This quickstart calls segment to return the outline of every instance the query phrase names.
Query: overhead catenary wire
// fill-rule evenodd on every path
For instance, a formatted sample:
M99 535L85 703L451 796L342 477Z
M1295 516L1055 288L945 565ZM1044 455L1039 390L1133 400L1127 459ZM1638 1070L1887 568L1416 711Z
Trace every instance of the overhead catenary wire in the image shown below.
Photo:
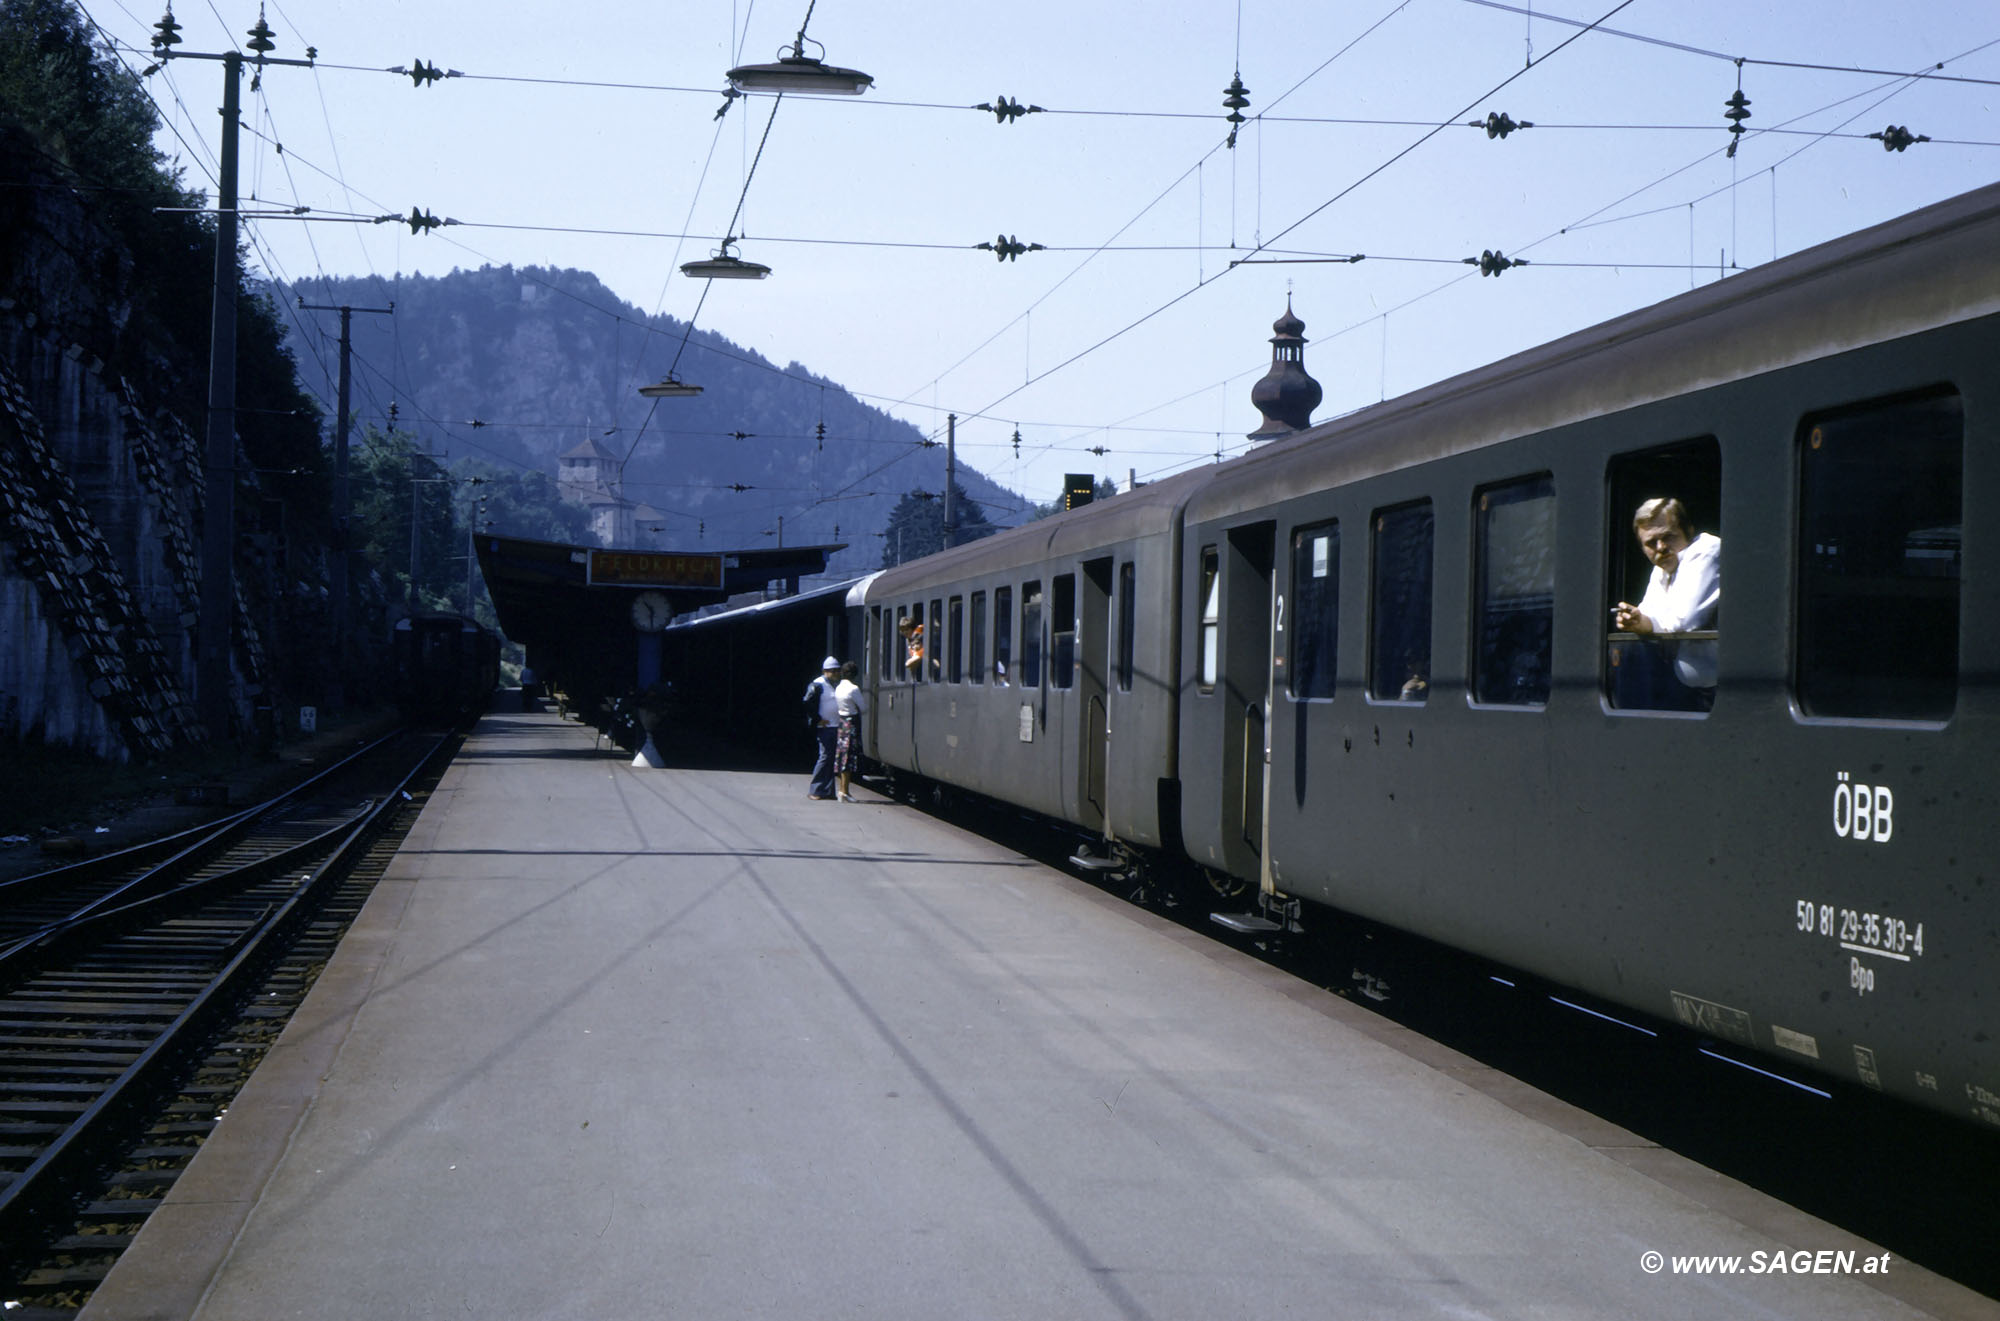
M1277 246L1275 242L1268 244L1262 243L1262 237L1260 234L1260 249L1266 255L1274 254L1285 250ZM1604 266L1617 267L1628 267L1638 265L1641 263L1623 262L1606 262L1597 264ZM1065 249L1067 251L1090 251L1094 252L1099 249L1091 248L1078 247ZM883 396L867 395L857 391L855 397L866 398L880 398ZM1441 262L1446 261L1453 260L1453 258L1440 256L1429 259ZM713 95L713 89L705 88L699 89L705 95ZM788 374L781 370L764 365L765 369L777 371L778 374ZM1385 261L1390 259L1385 256L1377 256L1370 259L1372 260ZM1545 266L1552 266L1558 264L1552 261L1538 263L1538 265ZM951 405L945 402L939 402L938 405L940 411ZM1141 251L1146 250L1136 245L1126 250L1133 251ZM461 243L460 247L465 247L467 251L474 251L473 247ZM1711 126L1699 126L1704 131L1713 131ZM1104 249L1108 251L1116 251L1121 250L1115 247ZM1025 379L1032 374L1024 370L1023 375ZM941 248L948 247L957 245L935 245ZM649 328L651 333L660 333L656 330ZM1688 263L1674 263L1677 265L1688 265ZM961 409L962 414L970 411ZM771 241L785 241L781 239L774 239ZM681 334L685 335L687 331L683 330ZM1275 115L1272 122L1277 122ZM1201 117L1210 117L1206 114ZM1194 116L1187 116L1190 118L1196 117ZM440 238L445 237L440 234ZM485 255L475 253L475 255ZM677 330L681 328L676 327Z

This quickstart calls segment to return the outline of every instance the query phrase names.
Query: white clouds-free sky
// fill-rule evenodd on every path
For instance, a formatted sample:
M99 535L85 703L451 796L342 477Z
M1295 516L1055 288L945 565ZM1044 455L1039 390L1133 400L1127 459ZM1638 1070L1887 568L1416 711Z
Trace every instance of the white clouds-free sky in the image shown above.
M1644 0L1502 6L1470 0L956 4L902 0L764 0L556 5L509 0L266 0L279 58L317 47L317 69L273 68L244 97L245 212L308 205L310 218L248 220L257 260L274 276L436 274L490 262L584 268L643 309L689 318L705 288L676 268L717 248L743 196L738 254L774 268L766 281L715 281L697 321L781 363L798 362L935 433L955 411L962 456L1005 484L1046 500L1070 471L1149 478L1242 450L1258 419L1248 390L1268 366L1270 326L1289 298L1307 327L1306 365L1327 391L1318 418L1363 406L2000 178L2000 13L1987 3L1794 0L1723 5ZM717 121L727 67L775 58L807 19L806 37L876 82L862 98L750 95ZM148 80L192 185L211 188L221 76L213 62L174 61ZM185 51L240 45L258 12L248 0L179 0ZM155 14L137 0L85 0L85 11L142 68ZM340 219L415 208L462 222L427 234ZM1237 70L1250 90L1250 119L1229 149L1222 95ZM1752 114L1733 160L1723 108L1740 81ZM384 69L420 60L468 75L421 87ZM1488 278L1458 261L1490 248L1531 264ZM1046 247L1006 263L972 246L1004 234ZM968 107L1004 96L1047 109L1009 123ZM1896 153L1865 137L1893 124L1933 139ZM1535 124L1501 139L1466 125L1492 111ZM1271 258L1359 254L1361 263L1273 264Z

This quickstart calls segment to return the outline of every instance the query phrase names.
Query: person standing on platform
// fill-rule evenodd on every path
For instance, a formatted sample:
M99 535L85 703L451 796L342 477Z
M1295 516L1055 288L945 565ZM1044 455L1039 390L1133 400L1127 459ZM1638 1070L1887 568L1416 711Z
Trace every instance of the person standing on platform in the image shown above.
M835 694L839 679L840 663L836 657L828 656L823 661L822 673L810 682L804 697L818 747L818 754L809 785L808 798L816 800L833 800L835 796L834 766L839 730L839 707Z
M859 671L857 663L849 660L840 669L840 682L835 691L839 723L835 757L835 768L839 800L846 802L856 802L850 791L851 777L858 773L860 740L859 717L867 708L866 694L856 681Z

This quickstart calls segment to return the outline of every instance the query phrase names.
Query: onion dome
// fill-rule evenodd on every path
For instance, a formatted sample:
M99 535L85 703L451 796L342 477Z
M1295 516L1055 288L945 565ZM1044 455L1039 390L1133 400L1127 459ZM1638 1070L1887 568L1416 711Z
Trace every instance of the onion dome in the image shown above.
M1251 390L1251 401L1262 413L1261 425L1246 437L1254 442L1268 442L1310 426L1311 413L1323 399L1323 388L1303 369L1304 323L1292 311L1288 297L1286 312L1273 324L1273 356L1270 370Z

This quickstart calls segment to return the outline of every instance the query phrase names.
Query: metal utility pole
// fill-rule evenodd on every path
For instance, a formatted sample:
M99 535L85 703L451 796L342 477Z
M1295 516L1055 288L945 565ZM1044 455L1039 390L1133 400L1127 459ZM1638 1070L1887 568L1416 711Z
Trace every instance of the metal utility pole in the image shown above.
M235 596L233 503L235 476L235 427L238 207L238 135L243 52L201 53L173 51L181 39L170 9L156 26L153 47L162 65L172 58L212 59L223 63L224 75L207 415L202 552L202 586L197 628L197 709L213 740L226 739L229 729L233 609ZM260 10L259 22L248 33L259 77L265 65L312 67L317 52L308 47L306 60L269 59L273 36Z
M477 496L468 488L467 509L466 593L464 613L468 618L473 615L473 590L477 564L475 550L475 539L478 526L484 515L485 496ZM473 477L467 479L469 487L481 484L487 479Z
M948 414L947 425L947 468L943 507L943 547L949 549L955 545L955 511L954 498L955 476L955 414Z
M420 566L421 524L421 487L430 484L448 484L458 479L447 476L421 478L417 476L419 459L428 460L436 471L438 455L426 451L410 453L412 498L410 521L410 565L405 604L406 614L416 614L421 601L417 584Z
M356 311L373 314L394 314L393 302L386 308L356 308L346 305L312 305L299 298L299 310L338 311L340 315L340 339L335 456L333 554L331 562L332 634L336 650L345 653L349 636L349 531L350 499L348 478L351 419L350 398L351 314ZM342 706L341 679L346 667L336 665L332 706Z

